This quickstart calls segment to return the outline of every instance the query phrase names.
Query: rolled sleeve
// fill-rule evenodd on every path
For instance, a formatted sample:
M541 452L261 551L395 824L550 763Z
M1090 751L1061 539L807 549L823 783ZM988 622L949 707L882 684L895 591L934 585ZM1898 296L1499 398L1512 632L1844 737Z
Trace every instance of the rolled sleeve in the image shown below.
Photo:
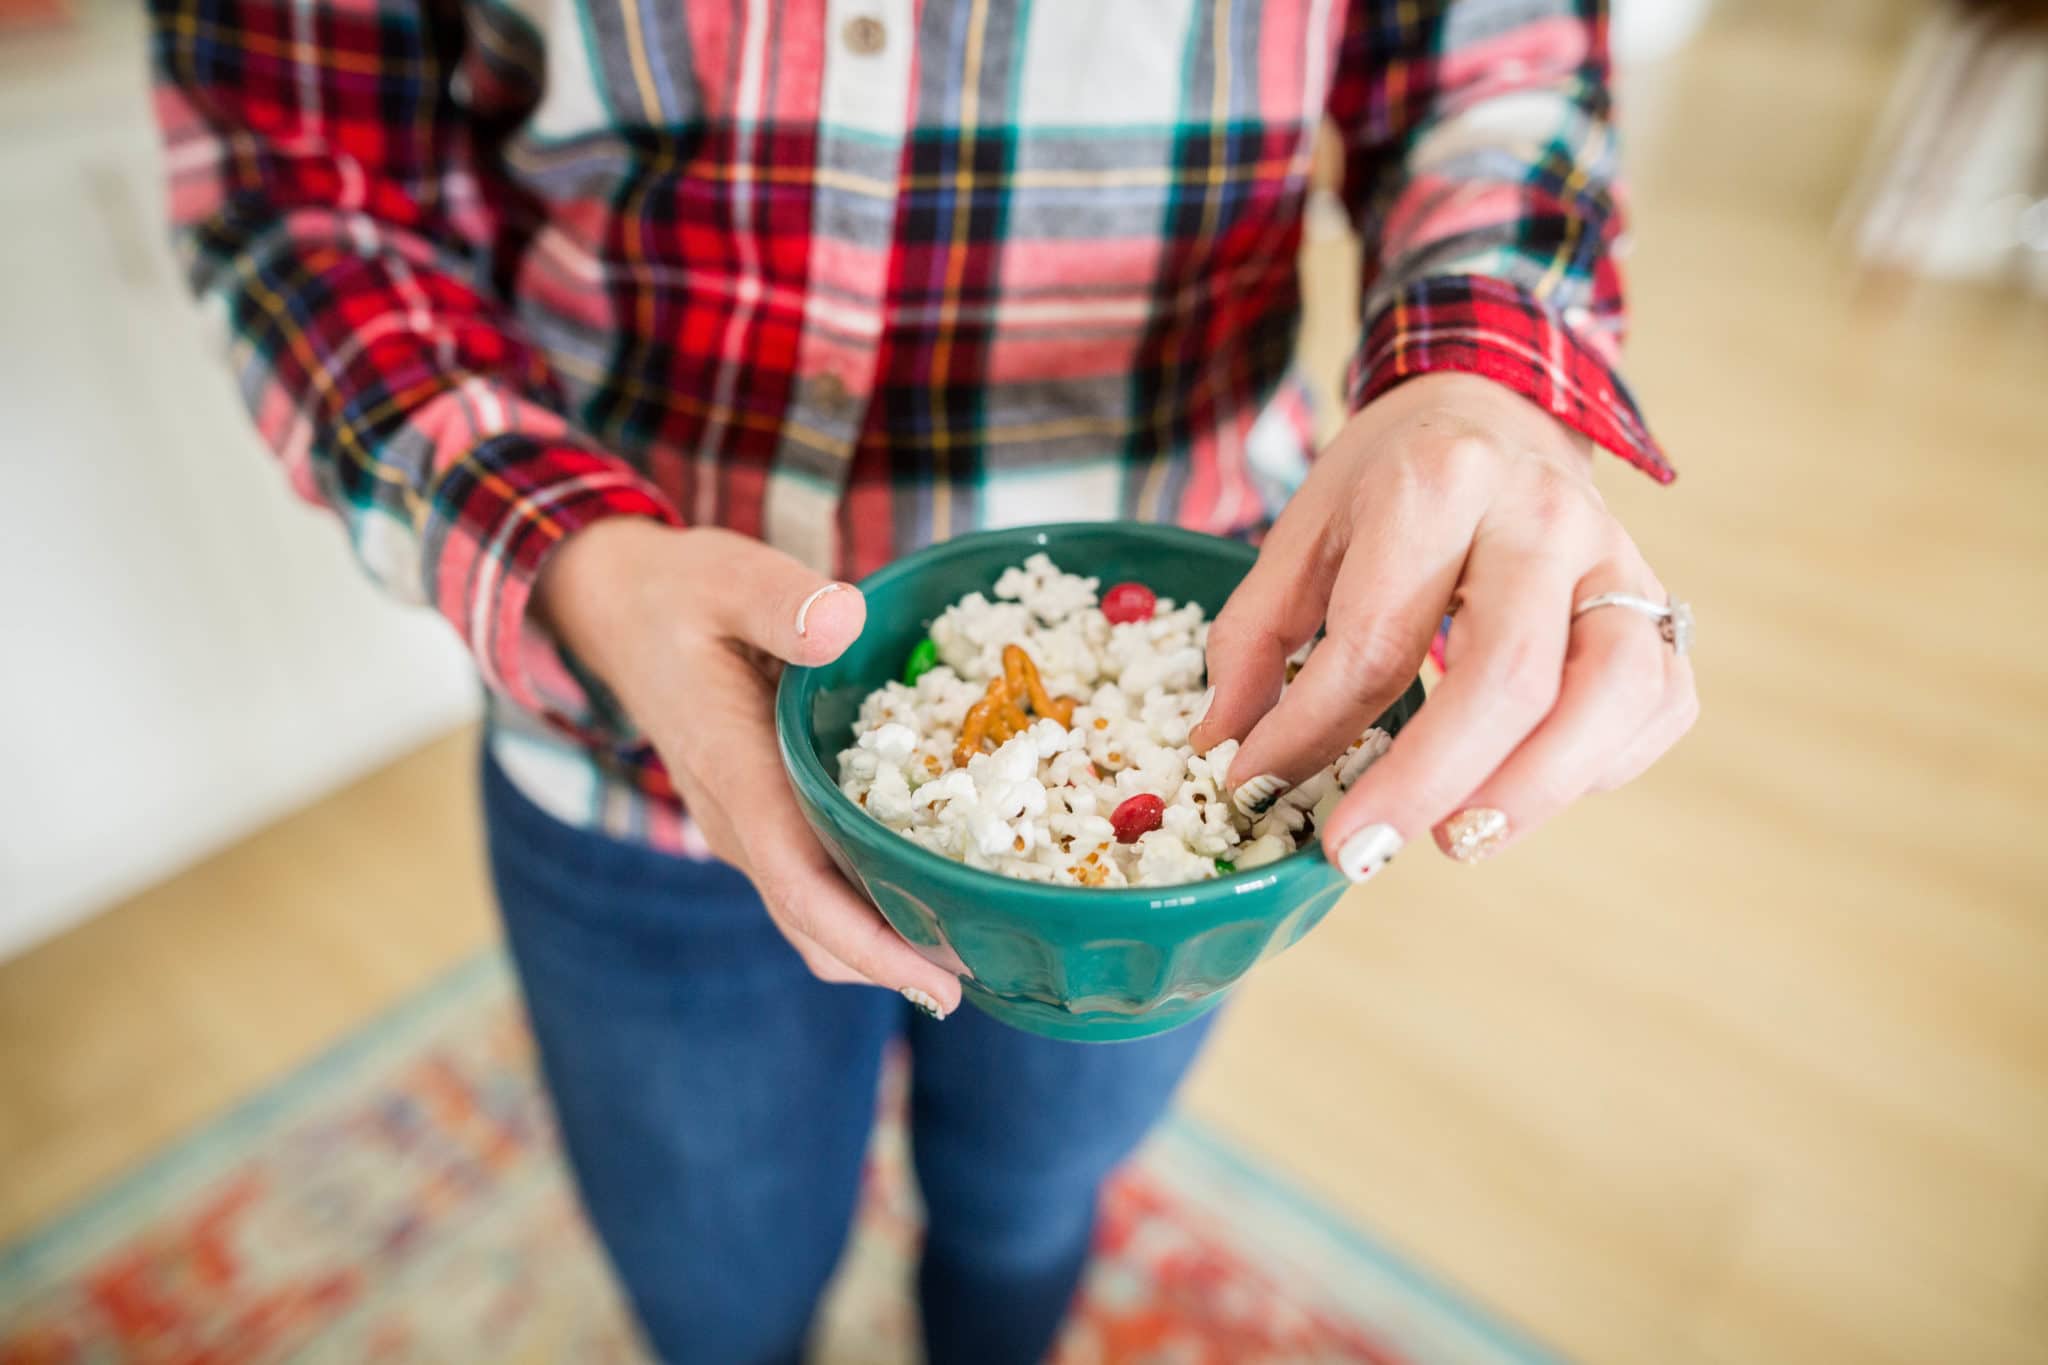
M1634 400L1596 337L1510 282L1486 276L1436 276L1413 281L1369 319L1349 377L1349 398L1354 411L1406 379L1431 372L1461 372L1482 376L1515 390L1560 420L1662 484L1673 481L1676 473L1647 427Z
M543 716L558 727L621 748L637 743L637 732L610 696L530 611L533 589L548 558L571 534L606 518L631 515L680 527L681 518L661 494L617 459L580 444L507 434L486 439L442 474L431 492L422 542L424 585L431 603L463 635L486 683L516 705Z

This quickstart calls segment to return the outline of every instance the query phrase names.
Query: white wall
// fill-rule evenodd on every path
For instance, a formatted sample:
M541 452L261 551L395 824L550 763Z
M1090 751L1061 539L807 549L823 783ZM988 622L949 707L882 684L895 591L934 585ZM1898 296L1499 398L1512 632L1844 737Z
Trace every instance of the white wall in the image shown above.
M336 524L295 499L249 428L222 361L185 296L163 237L139 4L101 0L78 31L0 42L0 632L0 956L6 956L474 713L474 678L451 633L433 615L387 604L352 564Z

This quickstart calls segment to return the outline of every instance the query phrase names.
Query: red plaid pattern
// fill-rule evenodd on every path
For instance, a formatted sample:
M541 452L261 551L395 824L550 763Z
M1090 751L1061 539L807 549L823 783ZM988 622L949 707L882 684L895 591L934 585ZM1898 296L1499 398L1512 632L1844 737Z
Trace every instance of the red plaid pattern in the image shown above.
M298 490L339 513L367 570L401 598L432 604L465 634L492 692L493 748L523 787L562 817L685 850L694 844L657 759L591 682L525 616L532 583L550 550L582 525L617 514L733 527L849 578L920 544L976 527L1086 515L1171 521L1224 534L1252 531L1270 516L1255 427L1268 409L1297 407L1289 373L1300 296L1294 271L1313 135L1327 114L1345 135L1348 199L1370 246L1353 401L1430 369L1474 371L1512 387L1661 480L1671 475L1613 367L1622 323L1603 10L1591 0L1092 0L1086 5L924 0L577 0L153 0L157 89L175 219L196 292L225 318L243 394Z

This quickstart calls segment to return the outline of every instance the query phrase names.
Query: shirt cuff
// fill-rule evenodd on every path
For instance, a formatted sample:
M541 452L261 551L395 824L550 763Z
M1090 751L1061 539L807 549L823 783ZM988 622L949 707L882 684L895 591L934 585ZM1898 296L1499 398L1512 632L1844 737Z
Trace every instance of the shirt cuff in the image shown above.
M639 745L638 733L608 692L528 612L532 590L549 555L576 531L612 516L638 516L680 527L683 519L656 489L615 457L569 442L506 433L483 441L438 479L428 506L422 569L429 598L465 639L488 687L572 735L622 750Z
M1529 293L1507 281L1481 276L1454 275L1425 278L1403 287L1369 322L1349 380L1350 403L1354 412L1403 380L1431 372L1465 372L1492 379L1525 396L1568 425L1662 483L1670 483L1677 474L1649 432L1636 405L1601 347L1612 348L1607 339L1584 335Z

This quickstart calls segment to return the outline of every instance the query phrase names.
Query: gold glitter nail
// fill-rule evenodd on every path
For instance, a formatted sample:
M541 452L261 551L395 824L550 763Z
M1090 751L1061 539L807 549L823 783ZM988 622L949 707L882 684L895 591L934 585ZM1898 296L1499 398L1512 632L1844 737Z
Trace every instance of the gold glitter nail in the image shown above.
M1494 808L1476 807L1460 811L1446 822L1445 829L1450 856L1462 863L1470 864L1482 861L1496 852L1506 843L1509 831L1509 820L1505 812Z

